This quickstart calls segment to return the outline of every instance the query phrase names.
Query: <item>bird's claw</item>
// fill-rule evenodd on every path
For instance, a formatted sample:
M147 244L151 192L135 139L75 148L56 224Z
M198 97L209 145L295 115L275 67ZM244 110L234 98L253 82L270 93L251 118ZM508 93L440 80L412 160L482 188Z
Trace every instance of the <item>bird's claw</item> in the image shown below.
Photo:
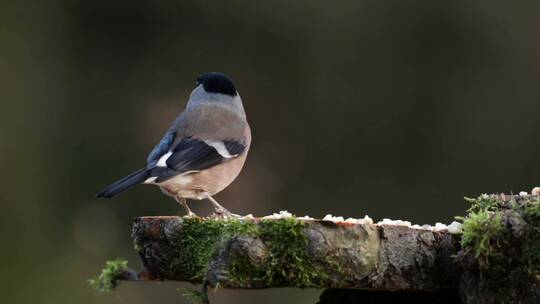
M189 218L194 218L198 216L193 212L189 211L191 212L189 212L185 215L182 217Z
M225 209L216 209L212 215L210 216L217 219L226 219L235 218L239 218L242 216L232 213Z

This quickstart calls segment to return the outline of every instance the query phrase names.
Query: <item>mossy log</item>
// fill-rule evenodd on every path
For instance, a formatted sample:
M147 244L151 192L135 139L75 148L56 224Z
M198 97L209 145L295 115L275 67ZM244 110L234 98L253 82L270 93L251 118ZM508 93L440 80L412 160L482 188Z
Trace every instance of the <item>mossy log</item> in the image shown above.
M144 281L151 280L170 280L192 282L206 287L243 288L247 289L281 287L317 288L326 289L321 296L319 304L388 303L540 303L540 194L533 191L534 195L484 195L470 200L473 204L463 219L462 234L452 234L443 229L418 227L399 222L384 221L375 224L370 220L318 220L297 218L289 215L281 219L263 218L222 219L190 217L141 217L135 219L132 232L136 249L142 258L143 270L136 272L127 268L127 261L120 259L108 262L98 279L90 280L91 286L104 291L113 289L120 280Z
M138 275L132 273L124 278L134 280L172 280L206 284L213 287L236 288L304 287L365 289L395 291L434 291L450 288L457 288L460 275L460 268L451 257L459 251L459 237L448 233L402 226L366 223L358 224L317 220L281 219L263 219L229 220L171 217L142 217L134 220L133 237L145 269Z

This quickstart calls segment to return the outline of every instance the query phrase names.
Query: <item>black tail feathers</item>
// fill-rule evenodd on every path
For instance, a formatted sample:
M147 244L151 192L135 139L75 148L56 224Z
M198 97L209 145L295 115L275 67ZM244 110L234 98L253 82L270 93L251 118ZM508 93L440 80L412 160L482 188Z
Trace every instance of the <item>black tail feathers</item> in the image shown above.
M133 186L139 184L143 182L150 177L150 172L146 168L142 168L119 180L114 183L96 195L98 198L102 197L107 198L111 198Z

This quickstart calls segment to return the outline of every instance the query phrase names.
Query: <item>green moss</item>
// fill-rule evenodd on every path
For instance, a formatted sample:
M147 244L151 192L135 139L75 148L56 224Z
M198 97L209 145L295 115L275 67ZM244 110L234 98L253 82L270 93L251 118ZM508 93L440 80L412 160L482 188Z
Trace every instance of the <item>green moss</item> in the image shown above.
M535 223L540 222L540 198L535 198L537 199L532 200L526 204L525 209L525 213L528 218L529 222Z
M500 212L484 210L481 210L477 212L470 212L463 222L463 232L461 244L463 248L468 248L473 251L479 263L480 268L484 270L488 268L491 260L499 255L500 253L506 230L502 222L502 217Z
M279 285L287 283L299 287L313 287L321 285L321 281L326 280L326 274L321 274L315 263L308 254L306 248L309 241L303 231L305 224L306 223L293 218L276 221L269 220L262 222L260 226L261 232L261 238L265 243L269 250L269 260L267 264L266 274L268 278L268 283Z
M331 269L339 269L338 264L330 262L330 258L323 261L317 260L308 253L307 248L309 241L303 231L305 223L293 217L279 220L263 220L259 222L240 220L220 220L193 218L184 220L176 245L179 250L179 254L175 264L170 266L176 270L179 277L188 277L194 280L204 281L210 263L218 248L231 239L240 236L249 236L258 238L263 242L265 250L264 260L259 263L253 263L248 257L241 254L229 257L229 279L239 285L251 284L265 286L271 285L275 286L284 285L300 287L320 287L329 276L322 269L323 262L336 266Z
M471 202L471 207L467 211L470 213L477 213L483 211L495 211L499 209L503 204L502 200L490 195L483 194L476 198L465 198L466 201Z
M537 304L540 273L540 198L536 196L510 195L483 195L476 199L470 200L472 205L463 223L462 250L459 256L465 271L464 275L468 277L470 282L478 282L467 288L473 288L475 294L483 294L490 295L501 303L516 303L525 298Z
M322 287L324 282L329 277L320 265L326 261L318 261L312 256L308 252L307 248L309 241L303 231L306 222L300 221L293 217L279 220L263 220L258 227L257 234L265 245L268 251L267 256L265 261L256 267L243 256L234 258L230 261L229 270L231 280L241 285L245 284L247 281L265 286L278 286L283 285L299 287Z
M118 284L119 279L122 272L127 269L127 260L120 258L111 261L107 261L106 264L98 278L88 280L89 284L94 288L102 292L108 292L113 290Z
M504 201L500 196L492 195L483 195L475 199L467 199L473 203L467 216L463 218L463 234L461 243L464 250L473 253L482 272L493 277L503 277L496 274L512 272L518 272L527 273L533 277L540 275L540 198L536 196L508 196Z
M248 235L254 235L257 231L257 227L255 223L249 221L233 220L228 221L208 219L204 220L200 218L190 218L183 221L181 233L178 238L179 242L177 245L180 250L176 265L171 266L182 272L179 276L188 277L195 280L202 280L205 276L211 259L215 252L218 245L230 239L232 236L241 234Z

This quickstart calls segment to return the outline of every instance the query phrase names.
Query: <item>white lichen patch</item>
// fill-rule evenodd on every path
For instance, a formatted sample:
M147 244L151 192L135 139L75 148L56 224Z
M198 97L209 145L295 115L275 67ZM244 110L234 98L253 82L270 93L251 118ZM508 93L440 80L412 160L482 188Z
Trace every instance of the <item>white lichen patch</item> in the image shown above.
M359 224L359 220L357 219L352 218L348 218L343 222L354 224Z
M339 222L343 222L344 220L344 218L340 216L338 217L333 216L330 214L328 214L321 220L326 221Z
M396 226L400 226L411 227L412 223L408 221L398 220L393 220L386 218L382 218L384 219L376 224L379 225L383 225Z
M362 219L358 221L361 221L361 223L366 224L372 224L374 223L372 217L371 219L368 215L364 215L366 216Z
M256 218L251 214L247 214L247 215L240 217L240 219L243 219L252 220Z
M450 224L449 224L447 228L449 233L454 234L460 234L462 233L462 229L463 225L464 224L454 221Z
M438 222L434 226L413 224L409 221L399 220L394 220L387 218L383 218L382 221L375 223L375 225L382 226L382 225L391 226L400 226L436 232L446 232L453 234L462 234L462 224L458 222L454 221L448 225ZM341 222L351 224L370 225L374 223L373 219L366 215L361 219L349 218L345 219L341 216L333 216L332 214L328 214L323 217L322 221L330 221L335 223L339 223ZM280 211L276 213L262 217L262 219L271 219L276 220L296 217L288 211ZM311 221L317 220L314 218L307 215L301 217L297 217L298 220ZM240 218L242 219L251 220L255 219L252 214L247 215ZM540 186L538 191L540 192Z
M413 225L411 225L410 228L420 230L425 230L432 231L434 230L434 226L428 225L427 224L425 225L419 226L421 225L415 224Z
M293 215L287 211L286 210L284 211L280 211L279 213L275 213L271 215L265 216L264 215L263 219L284 219L293 217Z
M447 225L437 222L433 228L431 229L436 232L445 231L447 230Z
M384 224L389 225L393 224L393 221L392 220L387 218L383 218L383 220L378 222L377 221L377 225L382 225Z
M409 221L406 221L398 220L396 221L397 225L401 226L405 226L409 227L413 224Z

